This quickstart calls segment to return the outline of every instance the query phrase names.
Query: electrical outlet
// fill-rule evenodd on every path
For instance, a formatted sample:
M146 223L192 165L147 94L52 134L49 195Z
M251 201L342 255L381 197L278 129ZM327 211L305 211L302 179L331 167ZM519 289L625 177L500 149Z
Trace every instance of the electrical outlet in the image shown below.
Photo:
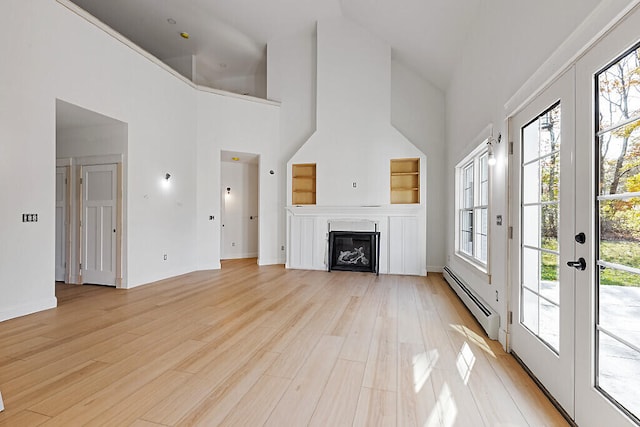
M231 246L234 247L236 246L236 243L234 242L232 242Z
M496 302L500 301L499 300L499 295L498 290L495 291L496 297Z
M353 188L357 188L357 182L353 182L352 185Z
M210 221L213 221L215 219L214 215L210 215L209 218Z
M281 251L284 251L285 250L285 246L283 244L281 247Z
M163 256L163 260L166 261L168 257L167 256L166 252Z

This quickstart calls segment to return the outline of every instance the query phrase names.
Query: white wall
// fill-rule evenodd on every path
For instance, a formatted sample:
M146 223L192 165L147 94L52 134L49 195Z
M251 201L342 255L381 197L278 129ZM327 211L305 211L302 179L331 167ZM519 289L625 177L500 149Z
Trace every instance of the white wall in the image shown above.
M224 193L221 220L223 224L221 244L221 258L224 259L257 257L258 252L258 164L222 161L221 166L221 189ZM231 188L230 193L225 192L226 188Z
M426 182L427 236L427 271L440 271L445 264L445 218L446 206L444 202L446 182L445 176L445 96L443 92L428 82L402 63L391 60L391 123L397 129L426 155L426 167L427 171Z
M291 159L289 163L316 163L316 201L318 206L346 206L389 205L389 159L394 158L424 156L415 146L390 125L390 47L347 19L326 19L318 23L317 50L316 130ZM287 205L291 204L290 180L288 180Z
M250 102L232 97L219 96L205 92L199 92L197 96L197 136L198 146L197 159L198 181L197 196L198 202L197 225L198 269L214 269L220 267L220 204L221 196L220 151L235 151L258 154L260 158L258 179L260 192L259 203L259 264L269 264L284 263L284 252L281 248L284 243L284 202L280 202L284 196L284 186L280 185L280 175L286 173L280 168L278 147L279 129L279 106L262 102ZM208 220L211 215L215 216L215 221Z
M0 69L0 168L3 204L0 214L0 233L4 242L13 242L0 248L0 320L55 306L54 284L55 228L56 98L118 120L128 124L127 205L128 242L126 247L128 271L125 284L130 287L196 270L199 264L197 232L202 231L196 204L196 190L206 191L208 182L199 187L196 156L213 139L208 136L234 134L237 141L247 135L255 136L250 143L243 139L238 145L261 145L259 149L268 153L270 144L277 145L278 107L200 91L57 2L46 0L8 0L2 4L7 17L5 31L15 38L0 38L0 55L9 59ZM260 241L272 243L265 253L271 261L278 260L278 215L284 215L274 206L261 217L268 222ZM264 183L266 198L260 205L265 207L279 196L276 186ZM218 196L219 163L203 162L218 179L213 181ZM21 223L22 213L38 213L38 223ZM215 130L210 134L199 132L199 117ZM263 157L267 169L278 168L268 154ZM170 188L162 188L165 172L172 174ZM198 104L206 104L211 109L197 115ZM236 132L238 124L251 130ZM245 104L253 113L246 114ZM234 140L221 138L222 143Z
M212 87L230 92L262 98L266 98L267 92L266 73L263 71L251 75L230 77L226 78L216 79L211 82Z
M507 193L507 132L505 120L510 112L505 110L505 104L567 38L600 2L596 0L570 0L563 2L548 0L536 2L512 2L504 0L484 3L461 56L446 96L446 122L447 159L445 174L447 185L446 211L447 263L501 314L501 340L504 345L505 322L507 297L506 293L507 273L507 223L501 227L495 225L496 214L508 218ZM488 277L459 259L455 254L454 235L454 166L474 148L471 143L488 124L494 124L494 137L501 133L503 137L503 143L497 146L498 164L493 168L490 228L492 284L488 283ZM628 1L606 1L620 10ZM546 72L551 73L563 63L559 62L554 64L547 64ZM595 35L600 27L585 29ZM567 60L577 51L567 52Z

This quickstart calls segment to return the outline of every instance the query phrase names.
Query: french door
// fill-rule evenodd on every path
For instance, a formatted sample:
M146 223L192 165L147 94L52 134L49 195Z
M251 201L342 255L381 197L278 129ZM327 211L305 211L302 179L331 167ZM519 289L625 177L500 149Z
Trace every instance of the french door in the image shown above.
M640 426L640 242L640 32L640 12L637 8L577 60L573 66L525 107L509 120L510 137L514 144L510 165L511 179L511 218L514 229L511 247L512 322L510 349L521 359L568 414L582 427Z
M511 349L544 385L571 417L574 412L574 306L576 269L566 265L574 262L575 226L575 165L572 154L574 150L574 117L575 105L573 68L572 68L510 120L510 139L513 143L511 194L513 237L511 249L512 267L512 308Z

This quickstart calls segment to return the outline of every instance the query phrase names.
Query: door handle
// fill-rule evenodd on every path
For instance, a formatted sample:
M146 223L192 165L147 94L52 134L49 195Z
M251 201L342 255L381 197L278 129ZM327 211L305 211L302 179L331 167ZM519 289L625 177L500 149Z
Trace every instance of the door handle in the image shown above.
M580 257L577 261L571 261L567 262L567 266L577 268L575 269L581 270L581 271L586 269L586 261L584 258Z

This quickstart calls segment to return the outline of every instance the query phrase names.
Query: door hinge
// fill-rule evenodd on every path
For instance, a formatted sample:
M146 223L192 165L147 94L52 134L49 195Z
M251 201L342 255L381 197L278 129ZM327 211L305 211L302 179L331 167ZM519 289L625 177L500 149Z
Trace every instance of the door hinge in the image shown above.
M82 270L82 263L80 263L79 268L79 270Z
M83 179L81 176L80 180L80 184L83 184Z
M511 226L509 226L508 231L508 237L509 239L513 239L513 227Z
M64 184L66 185L68 182L67 178L65 178Z
M510 141L509 144L509 154L512 155L513 155L513 148L514 144L513 141Z
M508 324L512 324L513 322L513 312L511 311L509 311L507 316L508 318Z

